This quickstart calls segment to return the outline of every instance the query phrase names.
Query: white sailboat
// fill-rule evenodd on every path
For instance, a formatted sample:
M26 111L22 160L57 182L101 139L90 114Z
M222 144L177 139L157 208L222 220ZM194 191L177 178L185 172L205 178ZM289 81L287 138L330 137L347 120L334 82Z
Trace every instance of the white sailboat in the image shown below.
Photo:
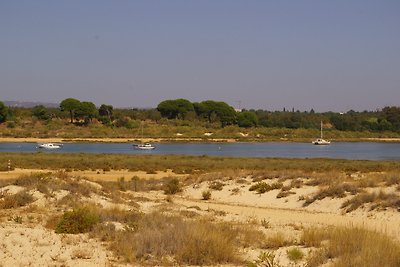
M321 120L321 134L320 138L317 139L312 141L312 144L317 145L329 145L331 142L327 140L323 139L323 124Z
M147 142L145 143L139 144L135 144L133 145L135 149L144 150L151 150L155 149L155 146ZM141 140L143 137L143 124L141 124Z

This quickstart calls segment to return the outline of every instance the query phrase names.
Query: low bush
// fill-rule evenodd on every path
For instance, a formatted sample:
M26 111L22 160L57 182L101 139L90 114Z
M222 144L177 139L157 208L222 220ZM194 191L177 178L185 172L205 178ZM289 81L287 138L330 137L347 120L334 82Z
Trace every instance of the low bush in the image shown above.
M249 191L255 191L260 194L262 194L269 191L276 189L280 189L284 186L283 185L282 183L274 183L270 185L264 182L259 182L255 184L251 186L250 185Z
M213 181L209 184L209 188L213 190L217 190L219 191L223 189L224 184L219 181Z
M6 195L0 202L0 208L3 209L9 209L21 207L25 206L33 202L34 200L33 196L30 194L25 190L12 195Z
M303 259L304 258L304 254L299 248L295 247L295 248L288 249L287 252L288 259L291 261L297 262Z
M179 192L181 192L182 189L178 178L170 178L172 179L168 179L164 185L164 193L170 195L175 194Z
M60 233L75 234L88 232L93 229L94 226L100 221L100 217L97 210L95 208L87 206L82 206L84 207L79 207L75 208L71 211L68 211L64 213L60 220L57 224L55 231L56 233Z

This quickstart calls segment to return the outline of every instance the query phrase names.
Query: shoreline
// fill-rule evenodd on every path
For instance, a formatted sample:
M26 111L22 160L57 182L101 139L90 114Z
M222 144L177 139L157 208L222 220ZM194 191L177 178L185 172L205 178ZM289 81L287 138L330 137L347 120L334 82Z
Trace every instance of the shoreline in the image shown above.
M205 139L199 138L57 138L59 137L51 138L40 138L28 137L24 138L10 137L0 137L0 143L14 143L12 142L21 143L77 143L81 142L96 143L117 143L152 142L156 143L167 142L202 142L206 143L211 142L232 143L239 142L235 139L231 138L226 139L222 138Z

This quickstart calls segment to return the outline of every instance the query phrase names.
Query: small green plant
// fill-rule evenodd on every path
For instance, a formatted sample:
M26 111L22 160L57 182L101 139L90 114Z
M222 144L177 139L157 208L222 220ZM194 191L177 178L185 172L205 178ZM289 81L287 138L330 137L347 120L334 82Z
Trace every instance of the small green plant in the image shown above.
M88 232L93 229L94 226L100 221L100 217L98 213L94 208L90 207L78 207L71 211L65 212L58 223L55 230L56 233L62 233L75 234Z
M205 200L209 200L211 197L211 191L207 190L206 190L202 192L202 199Z
M289 259L290 260L296 262L297 262L303 259L304 258L304 254L299 248L295 247L287 250L287 255Z
M261 225L265 228L267 229L271 227L270 224L269 220L268 222L265 218L261 220Z
M19 224L22 224L22 217L20 216L15 216L14 218L13 216L13 221Z
M248 263L248 267L256 267L260 266L271 267L281 267L281 265L279 265L275 259L275 254L272 252L261 252L257 259L252 262L250 262Z

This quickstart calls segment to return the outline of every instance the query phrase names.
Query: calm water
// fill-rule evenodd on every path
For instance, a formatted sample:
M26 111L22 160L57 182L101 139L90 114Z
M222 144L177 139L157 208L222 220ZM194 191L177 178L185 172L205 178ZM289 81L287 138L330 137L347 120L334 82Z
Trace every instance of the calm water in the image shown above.
M400 160L400 143L388 143L358 142L354 143L346 142L333 143L328 146L316 146L309 143L291 143L270 142L266 143L225 143L219 144L215 143L209 144L192 143L170 144L155 144L156 149L151 151L134 150L132 144L126 143L65 143L63 148L51 151L42 149L38 149L36 143L0 143L0 152L32 152L43 151L43 153L99 153L122 154L166 154L189 155L227 156L232 157L271 157L294 158L328 158L351 159L380 160Z

